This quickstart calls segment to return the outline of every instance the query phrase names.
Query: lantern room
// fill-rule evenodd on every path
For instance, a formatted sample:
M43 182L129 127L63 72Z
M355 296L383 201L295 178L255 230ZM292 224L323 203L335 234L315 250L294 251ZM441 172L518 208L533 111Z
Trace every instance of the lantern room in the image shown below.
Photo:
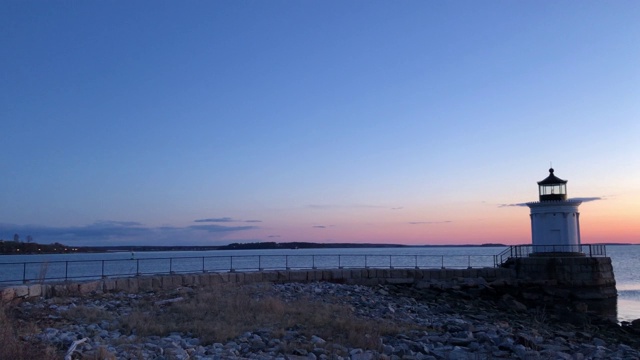
M539 201L563 201L567 199L566 184L568 180L563 180L559 178L554 175L554 169L550 167L549 172L549 176L543 180L538 182L539 190Z

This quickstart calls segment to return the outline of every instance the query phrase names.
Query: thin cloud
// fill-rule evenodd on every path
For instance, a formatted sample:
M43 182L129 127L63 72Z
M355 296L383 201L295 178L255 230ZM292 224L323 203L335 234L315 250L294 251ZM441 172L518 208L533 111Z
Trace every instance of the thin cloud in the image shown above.
M0 224L0 239L12 239L14 234L18 234L22 239L31 236L37 243L48 243L59 242L68 245L103 245L126 244L134 245L145 244L159 245L179 241L194 243L210 244L214 241L220 241L227 235L238 232L257 229L257 226L225 226L217 224L207 224L178 227L164 225L159 227L149 227L135 221L116 221L107 220L81 226L54 227L50 226L34 225Z
M311 204L306 206L309 208L316 209L339 209L360 208L387 208L387 206L367 204Z
M402 207L395 207L391 208L391 210L400 210L404 208Z
M237 221L229 217L223 217L221 218L213 218L199 219L193 221L198 223L203 222L233 222Z
M125 221L97 221L95 223L83 226L63 227L55 227L35 225L0 224L0 237L4 237L11 233L23 234L24 236L31 235L36 241L40 238L51 238L56 239L75 238L88 239L105 240L115 237L135 237L149 234L152 232L150 228L142 226L139 222Z
M453 221L448 221L419 221L409 222L409 224L414 225L422 225L439 224L450 223Z
M99 226L99 225L106 226L121 226L125 227L142 226L142 224L138 222L130 221L120 221L104 220L100 220L102 221L97 221L93 224Z
M499 208L506 207L525 207L528 205L525 203L517 203L513 204L499 204L498 206Z
M315 228L319 228L323 229L327 227L328 226L322 225L315 225L311 227Z
M224 226L211 224L209 225L195 225L189 226L190 229L199 230L203 230L209 232L217 232L215 233L223 232L223 233L240 231L257 229L259 227L253 226Z
M574 198L567 199L570 201L577 201L588 202L601 200L605 200L604 198L600 197L578 197ZM513 204L499 204L498 206L499 208L506 207L528 207L527 203L515 203Z
M266 237L271 238L279 238L282 236L278 235L269 235Z
M200 219L194 220L194 222L199 223L211 222L212 223L225 223L236 222L255 223L260 223L263 221L254 219L246 220L235 219L230 217L221 217L219 218L210 218Z
M575 198L568 199L570 200L586 202L596 201L601 200L605 200L604 198L598 197L579 197Z

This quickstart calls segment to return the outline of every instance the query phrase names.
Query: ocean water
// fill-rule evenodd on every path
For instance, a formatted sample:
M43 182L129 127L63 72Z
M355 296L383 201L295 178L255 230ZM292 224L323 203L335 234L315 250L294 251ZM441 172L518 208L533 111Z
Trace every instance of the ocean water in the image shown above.
M608 245L606 248L607 252L607 256L611 257L616 281L616 287L618 292L617 307L617 317L619 321L630 321L636 319L640 319L640 245Z
M52 278L68 276L86 276L92 278L103 273L109 276L125 276L140 273L166 272L170 270L178 272L198 272L204 268L210 271L226 271L231 267L249 270L290 267L301 268L315 266L319 268L335 268L339 266L376 267L409 267L416 266L434 268L457 268L493 266L493 257L507 248L503 247L400 247L393 248L304 249L294 250L249 250L150 252L131 253L125 252L78 254L8 255L0 256L0 281L11 279L21 279L25 269L30 279ZM629 321L640 318L640 245L607 245L607 254L612 260L617 285L618 295L616 312L618 321Z

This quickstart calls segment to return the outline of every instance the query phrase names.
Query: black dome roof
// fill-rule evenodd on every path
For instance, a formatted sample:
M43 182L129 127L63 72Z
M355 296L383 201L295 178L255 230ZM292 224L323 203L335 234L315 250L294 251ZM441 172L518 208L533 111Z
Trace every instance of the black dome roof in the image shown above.
M562 184L566 184L568 180L563 180L559 178L554 175L554 169L550 167L549 171L550 175L548 177L541 181L537 182L539 186L540 185L545 185Z

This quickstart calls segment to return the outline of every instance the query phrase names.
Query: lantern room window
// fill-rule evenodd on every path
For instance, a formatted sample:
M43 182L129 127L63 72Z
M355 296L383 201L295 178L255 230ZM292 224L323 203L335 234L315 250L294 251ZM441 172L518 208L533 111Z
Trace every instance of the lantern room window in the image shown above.
M566 194L566 185L564 184L559 184L555 185L550 185L540 186L540 195L551 195Z

